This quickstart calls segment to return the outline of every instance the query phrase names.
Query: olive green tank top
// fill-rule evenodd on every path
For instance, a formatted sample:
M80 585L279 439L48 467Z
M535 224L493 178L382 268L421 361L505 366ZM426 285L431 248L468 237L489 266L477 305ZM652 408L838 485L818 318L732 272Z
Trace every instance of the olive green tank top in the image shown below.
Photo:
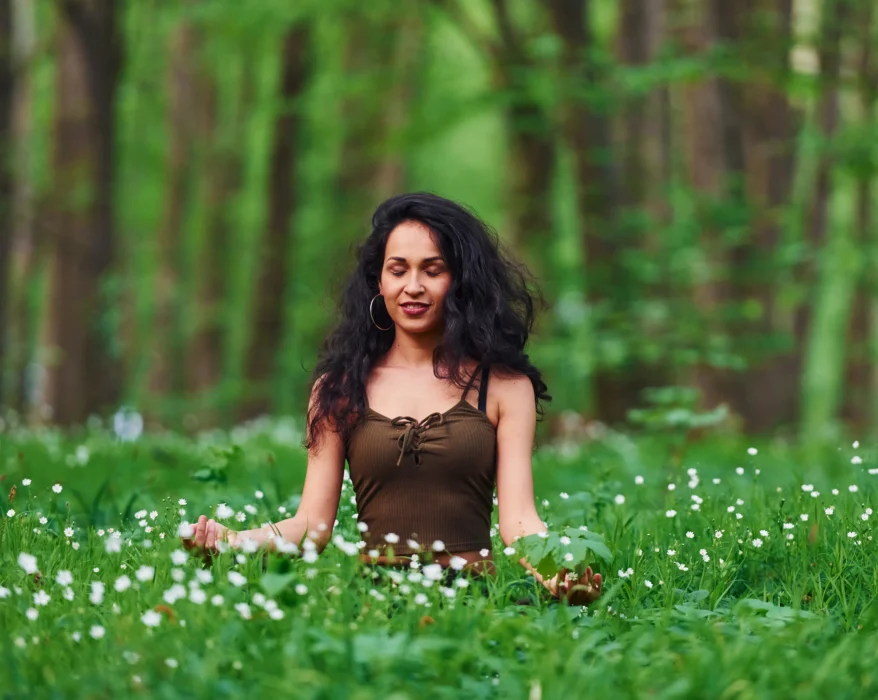
M466 402L466 391L458 403L443 413L433 413L419 421L407 416L389 418L369 409L348 440L346 456L355 493L359 522L369 528L362 533L368 550L376 549L383 554L391 546L395 555L408 555L419 551L432 551L437 540L448 553L491 549L490 527L496 471L496 431L485 412L489 371L486 367L481 376L478 409Z

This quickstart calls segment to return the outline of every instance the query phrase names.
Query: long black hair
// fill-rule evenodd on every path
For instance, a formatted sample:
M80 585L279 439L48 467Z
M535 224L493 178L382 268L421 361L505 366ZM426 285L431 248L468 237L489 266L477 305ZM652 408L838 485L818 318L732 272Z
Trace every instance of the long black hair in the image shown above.
M551 400L539 370L532 364L524 350L534 322L535 299L543 301L527 269L507 255L496 234L468 208L428 192L397 195L382 203L373 214L371 235L358 247L356 267L347 281L339 304L340 322L324 341L312 379L316 387L308 413L307 448L318 445L321 423L328 418L345 441L366 410L366 380L376 361L390 349L395 332L379 330L371 320L369 306L378 289L388 237L395 227L406 221L418 221L432 232L451 276L451 285L444 301L444 333L433 355L434 374L466 390L487 364L495 371L527 375L533 385L538 415L542 416L541 401ZM471 358L479 365L469 377L465 376L464 363ZM386 314L377 315L383 306L376 304L376 318L384 327Z

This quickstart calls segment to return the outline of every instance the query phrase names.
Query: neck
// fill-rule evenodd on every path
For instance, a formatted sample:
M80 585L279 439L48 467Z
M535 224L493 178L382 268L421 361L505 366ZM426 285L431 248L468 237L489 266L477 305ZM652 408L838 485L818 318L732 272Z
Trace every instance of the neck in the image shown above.
M441 333L435 334L426 333L413 335L401 331L397 329L395 333L395 337L392 345L385 355L385 360L388 364L400 366L415 367L428 365L432 366L434 351L441 339Z

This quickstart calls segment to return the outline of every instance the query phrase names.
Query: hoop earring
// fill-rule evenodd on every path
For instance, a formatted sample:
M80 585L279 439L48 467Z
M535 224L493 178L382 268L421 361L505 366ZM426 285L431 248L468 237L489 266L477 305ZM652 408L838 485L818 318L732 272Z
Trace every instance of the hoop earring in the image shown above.
M382 331L386 331L391 329L393 324L391 321L391 326L384 328L380 327L376 322L374 318L373 311L373 306L375 299L382 295L378 294L370 301L369 310L370 316L374 326Z

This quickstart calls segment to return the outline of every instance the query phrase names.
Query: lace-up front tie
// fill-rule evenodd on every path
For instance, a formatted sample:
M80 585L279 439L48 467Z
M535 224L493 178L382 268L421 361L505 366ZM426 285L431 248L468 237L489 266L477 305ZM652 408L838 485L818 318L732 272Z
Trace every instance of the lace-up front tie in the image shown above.
M441 424L443 419L442 414L437 412L429 415L420 421L416 421L411 417L403 416L393 419L391 423L394 427L405 427L404 432L398 437L398 444L400 451L396 465L400 466L404 457L408 452L413 455L416 466L421 466L421 441L423 433L431 427Z

